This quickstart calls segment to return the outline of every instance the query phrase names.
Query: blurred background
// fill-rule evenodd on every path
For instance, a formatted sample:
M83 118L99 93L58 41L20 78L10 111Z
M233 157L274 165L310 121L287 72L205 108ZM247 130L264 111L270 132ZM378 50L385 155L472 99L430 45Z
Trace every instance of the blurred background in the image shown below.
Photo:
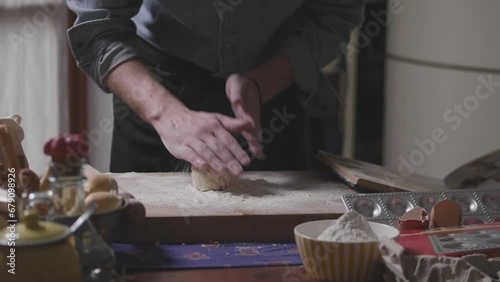
M465 0L418 1L406 0L376 1L368 1L365 11L365 22L361 28L353 33L351 42L345 49L344 55L325 67L324 72L344 97L344 124L343 156L385 165L393 171L404 165L420 174L442 178L453 169L470 160L500 148L500 96L500 18L497 14L500 9L500 1L492 0L469 1ZM91 143L90 163L102 172L108 171L112 131L112 107L111 96L105 94L78 70L69 51L66 32L75 19L61 0L0 0L0 116L5 117L15 113L23 117L22 125L25 130L24 148L34 171L42 174L48 162L41 149L47 139L63 132L83 132Z

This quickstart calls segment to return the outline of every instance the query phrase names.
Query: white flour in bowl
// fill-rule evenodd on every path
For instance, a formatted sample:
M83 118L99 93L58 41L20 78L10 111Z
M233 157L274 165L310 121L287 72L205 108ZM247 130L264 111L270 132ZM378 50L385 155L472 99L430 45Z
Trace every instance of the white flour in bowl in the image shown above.
M352 242L369 241L373 241L378 239L378 237L371 228L366 218L358 213L353 211L348 211L338 219L333 222L331 226L330 226L319 235L317 239L325 241L340 242Z

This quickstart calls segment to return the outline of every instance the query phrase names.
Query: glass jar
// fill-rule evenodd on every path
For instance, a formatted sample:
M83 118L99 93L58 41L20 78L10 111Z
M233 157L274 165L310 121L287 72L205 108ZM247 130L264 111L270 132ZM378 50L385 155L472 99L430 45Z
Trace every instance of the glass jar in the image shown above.
M75 247L79 255L80 263L82 270L84 282L109 282L113 277L113 271L116 265L116 261L114 253L101 236L98 234L90 220L88 220L74 233L75 243ZM77 220L77 217L55 217L54 221L65 225L70 226Z
M84 188L87 181L83 173L83 166L85 162L84 159L80 159L69 164L64 162L53 160L50 165L50 170L48 178L51 187L53 204L54 204L54 212L53 216L59 217L60 216L67 216L72 217L81 215L85 209L84 201L85 197Z
M34 207L47 206L47 219L67 226L71 226L85 210L85 187L88 181L83 173L83 167L86 161L82 158L77 161L68 164L68 162L61 162L53 160L50 164L48 179L51 189L46 192L37 192L29 194L25 199L27 199L29 207ZM116 262L114 253L101 236L96 231L90 220L87 220L74 234L75 247L78 253L84 282L109 282L113 276L113 272Z

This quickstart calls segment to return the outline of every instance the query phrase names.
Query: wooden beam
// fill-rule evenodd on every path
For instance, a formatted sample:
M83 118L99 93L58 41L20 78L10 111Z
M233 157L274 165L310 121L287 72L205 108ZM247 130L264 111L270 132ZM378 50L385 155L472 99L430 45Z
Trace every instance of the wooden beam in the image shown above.
M70 133L80 133L85 130L88 130L88 126L87 119L88 115L87 94L87 80L86 76L78 67L75 61L68 44L67 53L68 51L68 76L69 80L68 87L69 101ZM68 9L68 28L72 26L76 19L76 15Z

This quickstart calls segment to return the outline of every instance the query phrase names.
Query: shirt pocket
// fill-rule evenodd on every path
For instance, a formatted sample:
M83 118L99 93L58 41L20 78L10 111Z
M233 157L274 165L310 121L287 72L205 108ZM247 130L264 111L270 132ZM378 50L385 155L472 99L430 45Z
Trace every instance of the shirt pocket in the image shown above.
M268 32L272 33L284 22L292 15L294 11L300 7L304 0L260 0L261 8L261 29Z

